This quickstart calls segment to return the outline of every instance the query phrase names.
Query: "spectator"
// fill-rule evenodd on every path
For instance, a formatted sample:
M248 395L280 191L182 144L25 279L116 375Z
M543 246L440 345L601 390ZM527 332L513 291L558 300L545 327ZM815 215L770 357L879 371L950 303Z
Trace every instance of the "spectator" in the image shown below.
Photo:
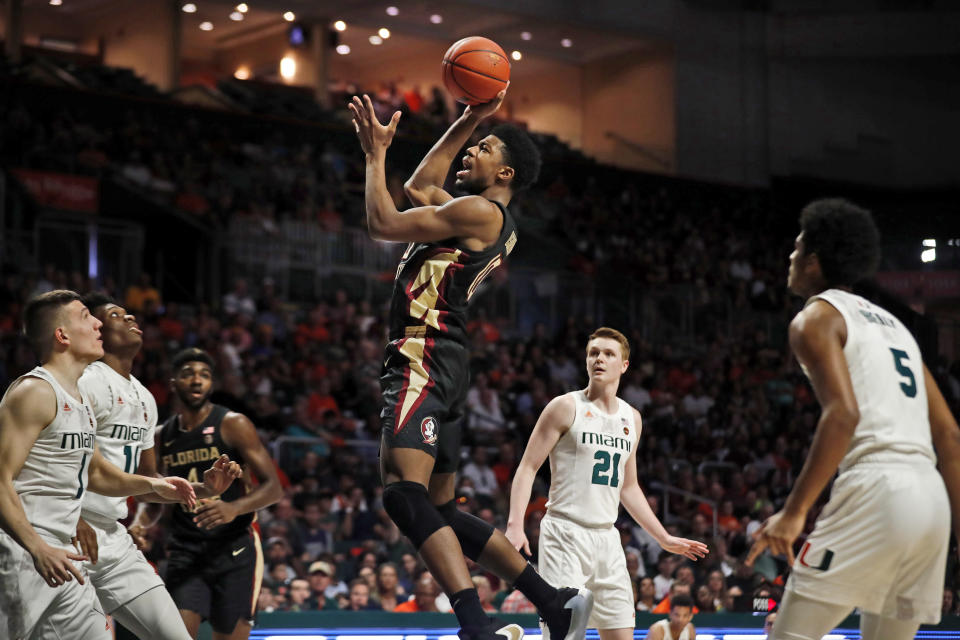
M439 612L436 604L436 600L441 591L439 586L429 572L425 572L417 581L415 585L413 598L399 604L393 609L396 612L408 613L415 612Z
M395 610L398 604L402 602L406 594L402 587L398 584L398 573L396 567L391 563L387 562L382 564L377 570L377 582L376 595L383 609L390 611Z
M158 310L161 305L161 299L159 291L152 285L150 276L147 272L142 272L137 283L130 285L127 289L124 300L125 309L128 313L137 314L142 314L148 303L152 303L154 308Z
M224 313L230 316L237 314L244 314L251 317L255 315L257 310L256 305L250 293L249 295L247 281L243 278L236 278L232 290L223 296L222 305Z
M675 582L670 586L670 591L666 597L658 603L656 607L652 610L652 613L663 614L668 614L671 610L671 601L675 598L682 597L690 600L692 604L691 593L692 589L690 584L679 582ZM693 614L699 613L698 607L693 604Z
M471 578L476 588L481 605L484 610L490 613L496 612L497 608L491 603L494 595L489 579L486 576L478 575Z
M365 611L376 610L380 608L374 603L370 601L370 588L366 581L360 577L350 582L349 591L349 602L346 610L351 611Z
M637 596L638 598L636 607L637 611L646 612L650 612L656 607L657 601L655 597L656 589L653 578L648 576L644 576L638 579L637 588Z
M472 484L474 495L481 504L491 504L499 495L499 486L494 472L488 463L486 447L478 445L473 447L471 453L471 460L462 469L460 475L462 479L469 480Z
M330 592L332 585L332 578L335 574L335 569L331 563L324 561L316 561L310 565L308 578L311 589L310 609L315 610L334 610L338 609L335 595L336 591Z
M310 610L311 589L309 581L301 578L295 578L290 583L288 591L288 601L286 611L297 612Z
M508 594L501 604L500 609L500 613L528 613L530 614L537 613L536 607L528 600L524 594L517 589L515 589Z
M654 578L655 592L655 597L658 602L667 596L674 581L673 575L674 569L674 559L673 554L663 551L660 555L657 566L658 572Z

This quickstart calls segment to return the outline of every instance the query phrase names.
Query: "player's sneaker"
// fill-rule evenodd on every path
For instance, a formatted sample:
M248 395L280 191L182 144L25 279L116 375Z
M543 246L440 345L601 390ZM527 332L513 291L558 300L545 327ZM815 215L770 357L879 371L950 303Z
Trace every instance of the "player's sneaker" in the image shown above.
M458 633L461 640L522 640L524 636L523 628L519 625L515 624L509 624L491 617L487 626L472 629L465 627L460 629Z
M558 588L557 606L553 607L548 611L541 612L541 616L546 626L543 640L584 640L586 628L594 600L593 594L589 589L583 588Z

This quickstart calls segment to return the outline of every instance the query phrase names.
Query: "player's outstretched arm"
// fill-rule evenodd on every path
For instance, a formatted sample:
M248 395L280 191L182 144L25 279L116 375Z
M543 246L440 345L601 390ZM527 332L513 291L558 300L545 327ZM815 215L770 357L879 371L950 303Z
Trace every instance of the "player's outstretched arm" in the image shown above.
M526 509L529 503L533 482L537 472L557 443L559 439L570 427L574 421L576 409L574 399L567 394L552 399L544 409L532 432L513 479L510 496L509 514L505 535L517 550L523 550L530 556L531 551L524 529Z
M263 445L252 422L242 414L231 412L224 417L221 426L221 434L226 444L237 450L241 458L248 464L260 483L253 491L233 501L213 500L205 500L198 506L194 520L199 527L208 529L228 523L240 515L253 512L276 503L284 495L272 458Z
M699 541L673 536L665 529L650 506L648 501L639 484L636 457L637 448L633 449L625 464L625 470L621 495L621 502L632 518L654 537L657 542L663 549L695 561L706 556L708 552L707 545ZM642 423L639 412L634 409L634 420L639 430Z
M496 112L505 98L506 88L492 100L486 103L468 107L464 112L448 129L426 155L404 186L405 193L414 206L441 205L452 199L451 195L442 188L450 167L457 155L467 142L481 120Z
M859 410L843 349L846 338L846 327L842 315L826 301L817 300L795 317L790 326L789 335L791 347L801 365L805 366L812 386L821 406L821 414L807 458L783 509L769 518L761 527L747 560L748 565L767 547L775 554L784 554L792 566L794 560L793 543L802 531L809 510L835 473L849 446L860 418Z
M208 470L204 472L204 483L191 483L196 499L212 498L220 495L229 487L232 482L242 476L242 470L239 464L230 460L226 454L222 454ZM137 474L149 477L161 477L158 471L155 452L155 447L142 450L137 469ZM152 503L162 503L181 502L177 499L172 500L151 492L151 493L136 496L137 501Z
M928 403L932 439L938 460L938 466L945 483L950 500L954 533L960 541L960 429L945 400L934 378L924 364L924 374Z
M401 242L429 242L452 238L479 238L487 244L494 242L499 234L502 219L495 204L479 196L468 196L449 200L444 205L416 207L402 212L398 211L386 186L385 167L385 154L394 136L400 112L395 113L390 123L385 126L379 123L369 97L365 95L362 100L355 97L349 106L354 118L353 122L366 157L365 202L369 235L374 239Z
M56 587L75 578L82 584L83 576L70 560L86 560L85 556L52 547L42 540L28 520L14 486L14 480L19 474L38 435L56 416L57 396L50 384L37 378L28 377L12 385L0 403L0 527L32 556L35 568L49 586Z
M196 497L192 487L186 480L178 477L158 478L126 473L105 459L98 449L94 450L89 469L89 489L102 495L113 497L133 496L154 493L172 502L184 502L190 509L196 504Z

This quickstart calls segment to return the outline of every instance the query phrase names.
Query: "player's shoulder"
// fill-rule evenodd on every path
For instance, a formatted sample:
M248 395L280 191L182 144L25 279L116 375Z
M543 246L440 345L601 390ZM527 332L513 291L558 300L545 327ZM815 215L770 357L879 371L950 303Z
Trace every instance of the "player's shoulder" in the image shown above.
M501 210L494 202L482 196L476 195L464 195L452 199L440 207L438 211L448 216L460 218L467 220L488 220L492 214L500 214Z
M43 420L46 424L50 422L57 416L57 394L51 382L39 376L27 374L14 382L3 396L2 405L4 410L27 419Z
M842 313L835 305L823 298L817 298L808 302L802 310L794 317L789 326L789 336L792 344L796 341L804 341L836 332L845 330L845 321Z

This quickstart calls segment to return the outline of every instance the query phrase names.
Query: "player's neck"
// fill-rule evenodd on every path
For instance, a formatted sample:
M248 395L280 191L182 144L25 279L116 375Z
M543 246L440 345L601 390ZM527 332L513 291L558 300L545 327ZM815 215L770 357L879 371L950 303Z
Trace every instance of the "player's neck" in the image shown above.
M80 394L77 383L83 372L89 362L79 360L68 352L52 353L47 361L43 362L42 365L57 381L63 389L72 396L79 398Z
M607 413L615 413L618 408L618 403L616 394L619 386L619 379L618 381L606 384L597 383L591 380L585 391L587 399L597 405Z
M505 207L507 207L512 197L512 193L509 188L504 187L497 185L492 185L479 194L486 199L498 202Z
M196 409L185 406L182 407L180 414L180 429L186 431L191 431L202 423L209 415L214 405L208 401Z
M130 379L133 362L134 354L129 356L109 353L105 353L102 361L115 371L126 379Z

